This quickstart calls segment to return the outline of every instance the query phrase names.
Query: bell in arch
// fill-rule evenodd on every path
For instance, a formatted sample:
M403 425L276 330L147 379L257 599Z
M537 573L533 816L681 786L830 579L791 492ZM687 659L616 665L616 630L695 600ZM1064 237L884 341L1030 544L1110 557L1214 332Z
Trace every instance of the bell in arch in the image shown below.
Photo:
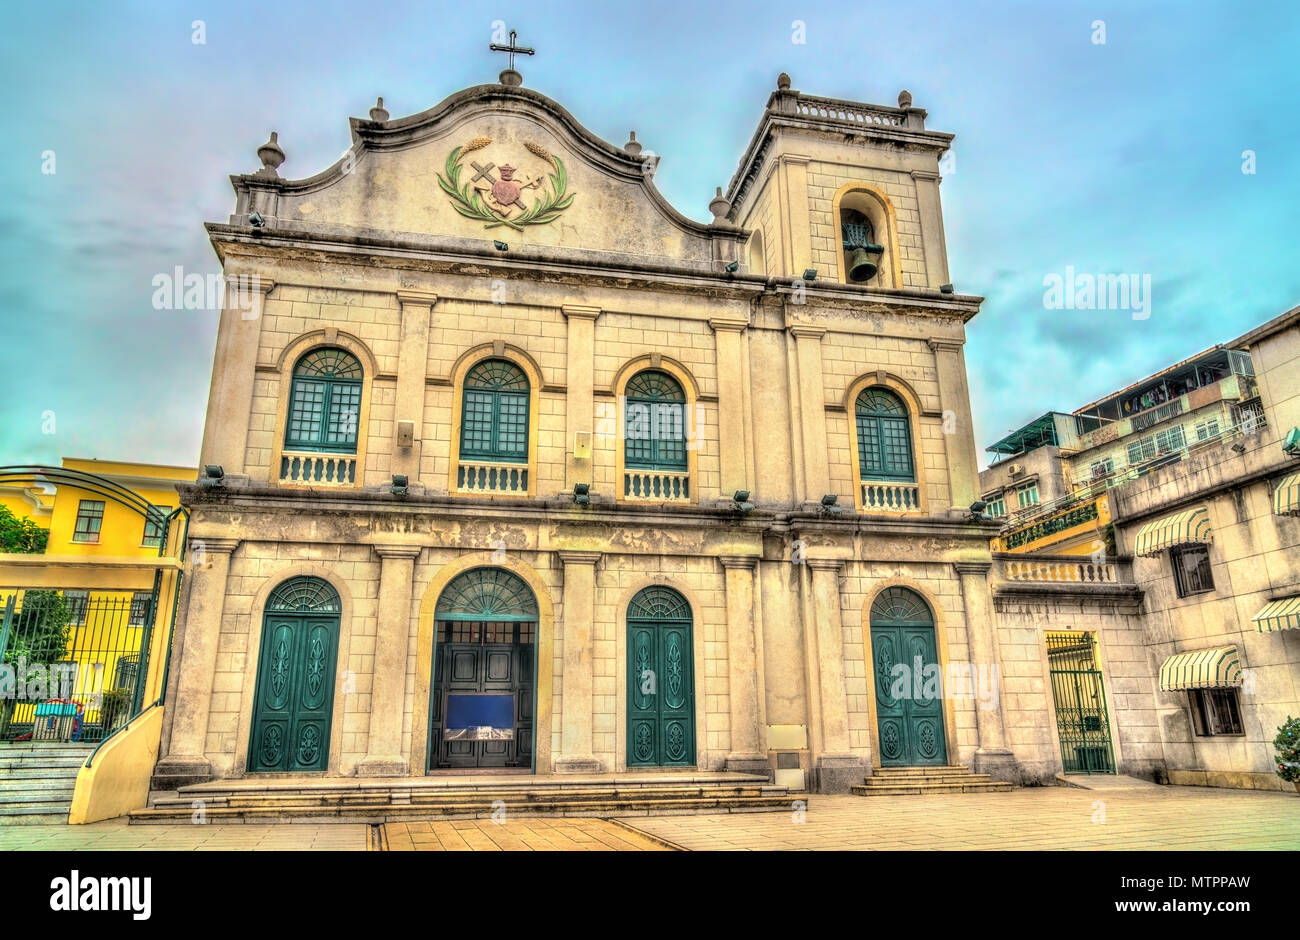
M878 262L884 250L882 246L873 241L874 234L869 220L862 213L850 210L843 213L842 230L842 245L848 251L847 272L848 280L855 283L863 283L872 279L878 272Z

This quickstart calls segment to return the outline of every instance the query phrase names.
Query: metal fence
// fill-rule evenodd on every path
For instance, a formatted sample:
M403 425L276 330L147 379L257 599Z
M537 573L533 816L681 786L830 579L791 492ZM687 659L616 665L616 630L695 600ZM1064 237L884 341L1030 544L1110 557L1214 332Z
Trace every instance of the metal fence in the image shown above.
M53 741L98 742L127 720L138 708L157 599L157 591L56 590L0 587L0 742L27 741Z

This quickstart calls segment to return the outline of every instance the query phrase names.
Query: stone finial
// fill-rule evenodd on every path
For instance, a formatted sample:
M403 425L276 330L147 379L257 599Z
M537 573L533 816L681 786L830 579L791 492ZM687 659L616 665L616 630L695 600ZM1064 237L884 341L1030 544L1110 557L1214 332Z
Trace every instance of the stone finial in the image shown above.
M499 81L503 86L512 87L516 87L521 86L523 77L521 73L511 68L508 68L499 74Z
M717 187L715 197L709 204L709 210L713 214L715 224L724 221L731 208L731 204L723 195L721 187Z
M382 97L378 97L376 105L370 109L369 114L371 120L380 123L388 121L390 117L390 112L384 108Z
M635 131L629 132L629 139L625 144L623 148L625 152L632 156L636 156L640 154L643 148L640 142L637 141Z
M784 72L779 74L777 81L777 86L778 90L789 90L791 86L791 78L788 73Z
M278 168L285 161L285 153L278 144L278 133L273 131L270 135L270 140L257 149L257 154L263 165L260 172L264 175L273 176L278 176Z
M911 109L913 102L912 94L906 90L901 90L898 96L898 105L900 109Z

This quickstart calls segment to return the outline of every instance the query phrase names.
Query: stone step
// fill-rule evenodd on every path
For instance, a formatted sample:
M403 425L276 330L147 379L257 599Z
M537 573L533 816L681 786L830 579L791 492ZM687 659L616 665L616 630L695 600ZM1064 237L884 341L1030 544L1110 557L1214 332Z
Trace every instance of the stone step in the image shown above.
M509 791L484 788L352 788L317 788L217 790L156 798L149 804L155 808L192 808L193 801L200 800L208 807L260 807L269 806L302 807L372 805L443 805L472 803L490 806L496 800L518 804L540 804L558 802L614 802L651 799L664 800L710 798L748 799L767 796L785 799L789 794L787 788L771 785L703 786L625 788L616 786L563 788L547 787Z
M645 798L604 801L592 800L559 800L542 802L506 801L495 806L481 798L471 801L431 804L419 803L408 805L378 804L287 806L272 802L260 807L205 807L205 820L210 823L334 822L343 823L373 823L428 819L486 818L504 810L506 817L542 815L567 816L601 816L704 814L747 812L784 812L790 809L790 798L783 796L730 797L726 796L659 799ZM187 805L183 807L153 807L132 811L128 821L133 825L192 821L193 809Z
M0 770L0 784L4 784L4 780L29 780L33 779L52 780L75 780L81 769L81 762L71 764L56 764L52 767L39 766L39 764L25 764L25 766Z
M75 779L24 778L20 779L0 779L0 800L4 799L7 794L38 793L46 792L55 793L67 793L70 799L75 787Z
M932 783L975 782L989 782L992 778L987 774L958 774L936 775L928 774L906 775L877 775L865 777L864 784L868 786L892 786Z
M27 825L58 825L67 823L70 810L70 804L59 806L14 807L0 806L0 826Z
M875 769L875 774L882 775L904 776L914 774L964 775L971 773L968 767L957 765L919 765L904 767L883 767Z
M985 782L963 782L912 784L903 783L885 786L868 786L862 785L851 787L851 793L860 796L879 796L947 794L982 792L1008 792L1014 788L1010 782L994 781Z

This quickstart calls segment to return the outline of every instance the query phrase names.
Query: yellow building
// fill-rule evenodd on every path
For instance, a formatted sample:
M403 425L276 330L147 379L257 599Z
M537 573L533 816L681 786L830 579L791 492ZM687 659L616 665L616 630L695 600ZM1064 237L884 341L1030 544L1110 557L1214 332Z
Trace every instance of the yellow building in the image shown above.
M30 518L50 532L44 555L28 559L56 566L61 560L95 560L98 575L94 587L66 583L40 584L40 589L57 589L67 604L71 618L67 645L60 656L47 649L26 658L29 666L43 660L75 664L75 671L61 679L45 673L44 686L9 710L0 724L0 740L22 739L35 732L35 700L69 697L82 705L76 728L85 727L84 737L94 740L106 735L131 706L136 693L142 636L158 605L156 572L150 560L159 558L163 548L163 530L178 504L175 482L194 479L195 469L96 459L63 458L62 473L32 474L36 481L0 482L0 500L17 516ZM15 601L7 643L11 666L19 653L38 652L25 646L24 631L30 633L38 616L29 609L24 619L24 600L36 585L19 575L0 582L0 613L12 597ZM76 474L89 474L104 482L83 486Z

